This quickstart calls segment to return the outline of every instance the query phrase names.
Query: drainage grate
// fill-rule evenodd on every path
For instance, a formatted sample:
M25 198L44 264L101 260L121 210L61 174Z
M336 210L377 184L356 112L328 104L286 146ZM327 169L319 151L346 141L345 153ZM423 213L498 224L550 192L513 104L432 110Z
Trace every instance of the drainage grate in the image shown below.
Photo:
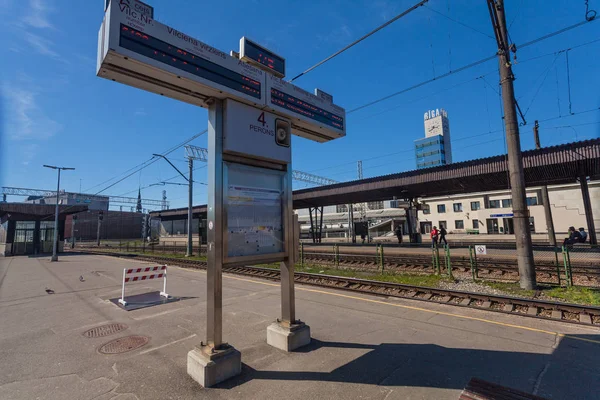
M98 351L103 354L115 354L124 353L141 347L147 344L150 338L143 336L138 336L134 335L120 338L109 342L100 347Z
M108 336L128 328L127 325L122 324L118 323L112 323L114 324L109 324L96 327L83 332L83 336L90 338L95 338Z

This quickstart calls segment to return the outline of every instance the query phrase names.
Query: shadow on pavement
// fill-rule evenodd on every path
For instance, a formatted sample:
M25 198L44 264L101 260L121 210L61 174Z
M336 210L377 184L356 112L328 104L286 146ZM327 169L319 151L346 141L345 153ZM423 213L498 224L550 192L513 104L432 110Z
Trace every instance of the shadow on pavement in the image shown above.
M529 393L536 389L539 396L554 398L594 398L600 394L597 390L600 386L600 335L573 335L562 337L558 346L551 354L529 353L442 347L434 344L384 343L378 345L338 342L326 342L313 339L311 344L295 353L313 353L326 359L325 365L349 353L344 349L365 350L363 355L329 372L266 370L257 370L243 362L241 375L217 386L228 390L253 380L307 381L323 381L389 386L429 387L452 389L463 389L470 379L474 377ZM310 365L316 365L314 356Z

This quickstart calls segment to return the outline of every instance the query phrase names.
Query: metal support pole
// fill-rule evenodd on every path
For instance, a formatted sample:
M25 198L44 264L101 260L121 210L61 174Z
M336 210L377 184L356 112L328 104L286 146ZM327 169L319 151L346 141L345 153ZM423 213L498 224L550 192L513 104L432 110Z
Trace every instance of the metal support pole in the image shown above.
M77 216L73 215L71 221L71 249L74 249L75 245L75 233L74 235L75 229L76 217Z
M556 238L553 221L551 207L549 197L548 189L545 184L541 189L541 193L542 201L544 209L545 216L548 235L548 239L551 246L556 247ZM536 149L540 149L541 147L539 136L539 124L537 120L536 120L533 128L535 145Z
M295 312L294 268L297 255L295 253L295 241L300 238L295 238L295 228L298 224L297 219L297 215L293 215L293 207L291 191L292 183L291 163L287 165L288 171L283 200L284 221L284 237L286 249L289 257L280 263L281 299L281 324L285 326L290 326L296 323Z
M214 100L209 107L208 115L209 119L208 138L208 144L209 154L214 155L208 159L208 210L207 214L208 224L207 236L208 240L207 247L207 305L206 344L216 350L220 349L223 343L222 338L222 271L223 249L222 241L223 235L223 223L222 219L223 211L222 185L223 181L223 161L222 157L223 139L223 104L221 100Z
M498 55L502 93L508 155L508 165L512 198L513 218L517 252L517 258L521 288L531 290L536 287L536 279L533 256L531 234L529 224L529 212L527 207L525 185L518 123L515 105L515 97L513 83L515 78L512 72L504 6L504 0L488 0L488 6L498 46Z
M312 211L313 213L313 208L309 207L310 228L310 233L313 243L317 242L316 241L315 231L315 227L313 223L313 216Z
M300 255L301 267L304 267L304 243L300 243Z
M380 245L380 260L381 274L385 273L384 272L384 249L383 245Z
M435 246L435 250L436 268L436 274L439 275L441 274L440 261L439 252L439 248L437 244Z
M127 269L123 269L123 274L122 289L121 298L118 302L125 306L127 305L127 304L125 300L125 285L126 273Z
M569 253L568 246L562 246L563 261L565 270L566 282L567 287L571 287L572 285L571 270Z
M353 204L350 204L350 219L351 229L352 243L356 243L356 235L354 223L353 206Z
M471 269L472 279L474 282L476 279L476 274L474 258L473 249L474 251L473 246L469 245L469 249L470 265Z
M445 248L446 261L447 271L450 278L453 278L453 274L452 270L451 261L450 249L448 245L445 245L444 250Z
M323 207L321 207L319 208L320 216L319 230L318 237L318 242L320 243L322 242L322 238L323 220Z
M58 227L59 205L59 196L60 180L61 168L58 168L58 178L56 195L55 216L54 226L53 239L53 253L50 261L58 261L57 251L58 245Z
M100 219L100 215L98 216L97 233L97 245L99 248L100 244L100 232L102 220Z
M561 273L558 258L558 251L559 249L555 246L553 249L553 250L555 257L555 263L557 274L558 285L560 286L561 284Z
M588 230L589 243L593 245L597 245L597 239L594 220L592 208L590 198L588 185L586 176L580 176L580 183L584 208Z
M189 169L189 183L188 188L189 186L188 201L188 217L187 226L188 230L187 245L186 257L191 257L193 254L192 245L193 247L192 236L192 223L193 215L192 211L193 207L193 176L192 178L193 170L193 158L189 157L188 159Z

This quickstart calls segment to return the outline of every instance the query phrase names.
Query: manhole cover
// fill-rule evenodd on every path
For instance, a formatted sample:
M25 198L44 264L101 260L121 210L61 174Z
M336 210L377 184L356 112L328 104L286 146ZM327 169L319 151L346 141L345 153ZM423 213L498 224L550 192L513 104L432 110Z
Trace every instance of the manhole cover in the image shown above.
M123 330L127 329L127 325L122 324L118 323L109 324L96 327L88 330L83 333L84 336L90 338L95 338L108 336Z
M144 336L135 336L129 336L116 339L105 344L99 348L99 352L103 354L117 354L127 352L139 348L143 346L149 342L149 338Z

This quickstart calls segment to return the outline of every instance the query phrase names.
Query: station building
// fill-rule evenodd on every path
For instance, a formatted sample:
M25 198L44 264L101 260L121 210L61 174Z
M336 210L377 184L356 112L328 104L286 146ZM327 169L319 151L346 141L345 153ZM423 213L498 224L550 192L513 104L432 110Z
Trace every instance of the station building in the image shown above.
M514 234L512 203L510 190L422 198L419 199L420 207L418 214L419 227L422 234L429 234L433 226L439 227L444 226L449 233L456 234ZM569 226L573 226L577 229L583 226L587 231L587 225L581 189L579 184L548 186L550 205L554 227L558 239L567 234ZM528 188L526 197L530 215L530 229L532 233L548 233L540 188ZM590 181L588 185L595 225L600 228L600 181Z
M58 197L58 201L60 205L66 205L70 206L77 205L86 205L88 210L99 210L108 211L110 196L92 195L81 193L68 192L61 190ZM29 196L25 201L25 203L36 204L56 204L57 199L56 192L51 192L43 196Z
M18 203L0 203L0 256L8 256L52 253L52 248L54 231L55 205ZM65 224L66 217L72 214L87 211L87 205L77 205L73 206L59 205L58 242L58 252L63 251Z

